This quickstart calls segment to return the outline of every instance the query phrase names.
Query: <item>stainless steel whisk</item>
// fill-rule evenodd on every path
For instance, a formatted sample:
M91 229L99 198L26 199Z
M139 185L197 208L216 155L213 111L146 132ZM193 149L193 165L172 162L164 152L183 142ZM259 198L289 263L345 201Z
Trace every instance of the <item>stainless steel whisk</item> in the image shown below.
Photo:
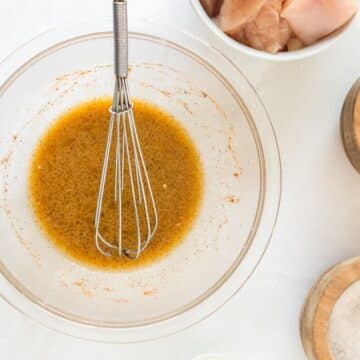
M158 216L156 206L137 131L128 87L128 39L127 0L113 0L113 7L114 59L115 86L112 105L110 109L110 120L98 195L95 219L95 240L97 248L104 256L111 256L110 249L116 249L119 256L124 255L135 260L147 246L155 233L158 225ZM118 226L118 233L117 246L110 242L100 233L100 228L105 187L110 155L114 135L115 133L115 182L114 197L117 204ZM125 172L127 172L135 221L136 233L135 241L137 245L133 248L124 248L123 243L123 195L125 176ZM142 216L145 221L140 221Z

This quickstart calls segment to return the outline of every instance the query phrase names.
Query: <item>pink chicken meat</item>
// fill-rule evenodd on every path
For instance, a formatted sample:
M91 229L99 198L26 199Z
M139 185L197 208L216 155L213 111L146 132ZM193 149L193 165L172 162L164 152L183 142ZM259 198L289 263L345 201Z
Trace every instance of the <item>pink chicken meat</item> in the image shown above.
M217 21L221 29L225 32L231 34L237 31L245 24L254 18L259 11L267 0L224 0L223 4L220 11Z
M217 16L220 11L221 5L222 7L223 0L200 0L200 2L204 9L208 15L208 16L212 17Z
M286 19L296 35L305 45L309 45L328 35L348 22L353 17L357 10L357 6L355 0L286 0L283 10L281 14L282 18Z
M218 19L219 24L222 29L235 39L243 43L256 49L266 51L271 53L275 53L281 50L285 47L291 36L291 30L286 20L280 18L283 0L263 0L259 1L235 0L225 0ZM233 9L236 5L238 10L237 16Z
M253 20L248 23L244 26L245 38L245 43L256 49L266 51L271 53L275 53L283 49L286 45L291 36L291 30L286 20L280 18L281 6L282 0L268 0Z

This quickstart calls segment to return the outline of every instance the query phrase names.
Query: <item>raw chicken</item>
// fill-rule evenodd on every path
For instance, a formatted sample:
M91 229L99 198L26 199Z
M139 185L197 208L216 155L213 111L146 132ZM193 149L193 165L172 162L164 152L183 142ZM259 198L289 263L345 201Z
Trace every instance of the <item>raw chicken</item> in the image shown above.
M292 29L297 36L305 45L309 45L328 35L342 26L346 23L353 17L357 10L357 6L355 0L286 0L281 16L288 21Z
M223 0L200 0L200 2L209 17L214 17L218 15L220 11L221 5L222 7Z
M295 51L300 49L304 47L304 44L297 38L293 37L289 39L286 46L288 51Z
M229 33L232 37L241 42L256 49L273 53L277 52L284 49L292 34L292 32L286 20L280 18L280 13L282 9L282 4L283 0L266 0L265 3L254 17L239 28L233 34Z
M240 27L248 22L253 19L262 7L265 4L266 0L224 0L223 4L221 8L220 13L217 19L217 23L223 31L230 34L238 31Z
M293 34L292 30L287 20L280 18L279 29L279 45L281 50L283 50L290 40Z

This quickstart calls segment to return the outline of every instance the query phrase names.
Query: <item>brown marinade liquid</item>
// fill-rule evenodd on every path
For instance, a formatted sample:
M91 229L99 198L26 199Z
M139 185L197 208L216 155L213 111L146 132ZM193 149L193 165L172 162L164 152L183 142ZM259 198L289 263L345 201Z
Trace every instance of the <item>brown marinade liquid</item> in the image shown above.
M138 100L134 101L134 113L138 131L158 211L159 221L158 229L150 244L137 260L119 257L114 250L109 258L103 255L96 249L94 231L94 220L100 177L109 122L110 99L95 99L72 108L57 119L40 140L35 150L30 168L29 181L30 201L37 221L44 232L55 246L70 257L87 266L108 270L130 269L149 264L169 253L175 246L179 244L189 230L199 210L203 188L203 178L202 169L198 153L190 137L171 115L149 103ZM102 213L101 231L109 242L116 243L118 234L117 204L114 199L114 143L111 152ZM129 185L125 185L123 193L123 240L126 247L134 248L136 232Z

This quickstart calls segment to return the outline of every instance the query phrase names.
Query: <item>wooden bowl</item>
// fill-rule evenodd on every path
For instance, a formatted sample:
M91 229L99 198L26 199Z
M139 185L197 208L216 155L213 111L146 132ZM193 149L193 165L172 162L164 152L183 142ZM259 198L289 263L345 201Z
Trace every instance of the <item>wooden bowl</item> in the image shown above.
M356 170L360 173L360 145L355 133L354 126L355 119L354 115L355 111L355 105L358 97L360 93L360 79L358 79L353 86L349 92L344 102L341 114L341 132L342 140L346 154L351 163Z
M334 360L331 353L330 345L328 340L330 319L333 309L337 301L344 292L350 286L355 282L360 280L360 257L357 257L343 262L331 268L320 277L318 281L310 291L303 308L300 323L301 340L306 354L309 360Z

